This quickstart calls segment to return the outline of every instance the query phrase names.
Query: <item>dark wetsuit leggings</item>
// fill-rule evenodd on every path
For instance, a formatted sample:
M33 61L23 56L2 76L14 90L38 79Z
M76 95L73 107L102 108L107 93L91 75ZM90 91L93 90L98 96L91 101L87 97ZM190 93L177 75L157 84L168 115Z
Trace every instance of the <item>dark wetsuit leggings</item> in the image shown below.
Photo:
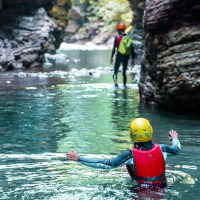
M114 72L113 77L114 81L118 82L117 81L117 74L121 63L122 63L123 69L123 84L126 85L126 79L127 81L126 72L128 64L129 55L122 55L122 54L118 52L116 56L116 59L114 67Z

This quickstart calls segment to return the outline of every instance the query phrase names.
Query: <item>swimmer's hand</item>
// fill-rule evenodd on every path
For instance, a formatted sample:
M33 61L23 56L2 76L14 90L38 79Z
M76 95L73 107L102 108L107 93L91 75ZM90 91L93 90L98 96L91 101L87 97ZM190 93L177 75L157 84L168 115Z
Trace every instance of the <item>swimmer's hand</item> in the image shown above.
M72 149L71 148L71 152L67 153L66 154L67 158L70 160L76 161L77 163L79 155Z
M172 138L178 138L178 133L176 131L172 130L170 131L169 132L169 139L171 142Z

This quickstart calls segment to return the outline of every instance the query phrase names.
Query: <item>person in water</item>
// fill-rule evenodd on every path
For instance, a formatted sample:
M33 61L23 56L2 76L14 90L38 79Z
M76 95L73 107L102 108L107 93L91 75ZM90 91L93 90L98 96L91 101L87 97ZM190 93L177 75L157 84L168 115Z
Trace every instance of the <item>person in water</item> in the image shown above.
M126 85L127 80L126 73L127 68L128 64L128 61L131 53L132 57L132 59L131 64L134 65L134 57L135 53L134 52L134 48L132 44L131 45L131 50L130 54L126 55L124 55L118 51L120 44L121 41L124 36L126 36L125 32L126 26L124 23L121 23L117 25L118 36L117 34L115 37L113 47L111 55L110 63L113 64L113 55L114 57L116 50L117 52L117 53L114 66L114 75L113 73L114 85L117 86L118 86L117 81L117 75L121 62L123 66L123 83L125 87Z
M107 169L111 169L125 165L129 174L132 178L140 183L160 184L166 183L165 168L166 161L167 157L175 156L179 154L181 148L177 132L173 130L169 131L169 138L172 142L172 146L168 146L164 144L153 144L151 140L152 139L153 131L152 127L150 123L147 119L143 118L137 118L132 121L130 128L130 137L134 144L134 148L125 151L116 157L111 159L105 160L97 159L93 159L80 156L73 150L66 154L69 160L76 161L90 167L97 168Z

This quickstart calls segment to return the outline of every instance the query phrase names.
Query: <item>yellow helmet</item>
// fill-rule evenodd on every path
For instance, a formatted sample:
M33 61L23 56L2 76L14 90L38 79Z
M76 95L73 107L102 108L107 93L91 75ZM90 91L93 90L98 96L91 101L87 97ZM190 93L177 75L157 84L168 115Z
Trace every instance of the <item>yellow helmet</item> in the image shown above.
M132 141L136 143L138 143L147 142L151 140L153 134L153 130L150 123L147 119L143 118L136 118L136 119L132 121L130 128L130 136Z

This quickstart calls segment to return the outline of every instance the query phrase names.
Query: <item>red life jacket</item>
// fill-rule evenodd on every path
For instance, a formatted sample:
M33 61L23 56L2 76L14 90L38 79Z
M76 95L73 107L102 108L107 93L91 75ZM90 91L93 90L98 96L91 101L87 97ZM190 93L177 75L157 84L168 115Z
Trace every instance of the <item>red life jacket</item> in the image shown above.
M117 38L117 50L119 47L120 43L122 39L122 35L118 35Z
M126 165L129 175L134 178L139 182L158 183L163 183L166 181L165 172L165 163L163 155L161 150L158 144L154 144L154 147L151 149L147 151L137 149L137 148L132 149L134 156L134 160L135 174L129 165Z

